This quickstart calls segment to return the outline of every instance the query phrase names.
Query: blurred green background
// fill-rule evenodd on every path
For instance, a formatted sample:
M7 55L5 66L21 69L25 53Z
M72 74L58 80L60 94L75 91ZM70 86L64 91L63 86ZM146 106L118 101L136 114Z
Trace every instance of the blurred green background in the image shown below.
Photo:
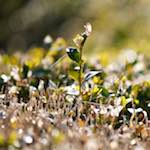
M150 0L0 0L0 49L8 52L18 50L26 50L32 46L43 46L43 39L48 33L54 38L61 36L65 38L70 43L72 38L78 33L83 32L83 24L86 22L90 22L93 27L93 32L88 41L86 47L87 54L107 51L108 52L117 51L123 48L132 48L150 55L148 52L150 48Z

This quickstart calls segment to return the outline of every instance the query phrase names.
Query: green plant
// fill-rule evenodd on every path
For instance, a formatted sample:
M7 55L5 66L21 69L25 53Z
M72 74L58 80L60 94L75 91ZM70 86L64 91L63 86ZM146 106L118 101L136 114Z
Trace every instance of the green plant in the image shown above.
M71 60L77 63L77 66L74 72L74 75L72 75L77 77L74 77L78 80L79 86L79 93L81 97L82 93L82 84L83 78L82 80L83 72L83 68L84 64L83 57L83 49L85 42L87 38L91 33L92 31L92 27L90 23L86 23L85 27L84 25L85 31L83 33L79 34L77 34L75 38L73 40L77 48L71 47L67 48L67 53ZM76 74L75 72L76 70Z

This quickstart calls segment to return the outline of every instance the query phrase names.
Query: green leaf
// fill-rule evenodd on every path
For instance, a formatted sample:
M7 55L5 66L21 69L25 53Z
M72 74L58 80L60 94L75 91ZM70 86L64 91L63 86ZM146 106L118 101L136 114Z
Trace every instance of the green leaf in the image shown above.
M80 52L75 48L69 47L71 48L67 48L66 51L70 59L78 63L80 62Z
M139 105L139 100L138 99L134 99L134 103L135 105Z
M127 100L125 96L122 96L121 99L121 105L125 107L127 103Z
M18 99L21 100L21 98L23 102L27 103L29 100L29 91L28 87L20 87L19 94L18 95Z
M98 70L100 71L91 71L86 74L85 73L84 81L86 81L90 79L95 76L103 73L103 70Z
M23 78L27 78L28 73L29 69L29 67L25 64L23 65L22 76Z
M50 73L51 72L47 69L41 68L43 67L39 67L32 70L32 77L41 78L49 77Z
M4 84L4 79L3 81L2 77L0 77L0 91L1 89L2 88Z
M109 96L109 92L106 88L102 88L101 94L105 97L108 97Z
M68 73L70 77L76 81L78 81L79 77L79 70L69 70Z

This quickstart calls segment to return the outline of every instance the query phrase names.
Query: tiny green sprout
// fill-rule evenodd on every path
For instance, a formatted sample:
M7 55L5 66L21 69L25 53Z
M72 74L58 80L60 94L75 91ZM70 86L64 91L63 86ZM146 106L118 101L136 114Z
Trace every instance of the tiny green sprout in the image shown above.
M77 48L71 47L67 48L66 51L71 60L72 60L77 63L77 64L79 68L79 72L77 73L79 73L78 77L79 89L79 93L81 97L82 93L82 80L83 68L84 64L83 57L83 47L88 36L90 35L92 31L92 27L90 23L87 23L84 25L85 31L80 34L77 34L75 38L74 37L73 41Z

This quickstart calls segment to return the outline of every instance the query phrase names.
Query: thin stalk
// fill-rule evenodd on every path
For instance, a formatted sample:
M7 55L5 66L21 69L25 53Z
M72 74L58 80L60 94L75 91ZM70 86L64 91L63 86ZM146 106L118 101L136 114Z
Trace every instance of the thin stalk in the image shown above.
M82 49L80 49L80 63L79 68L80 66L79 75L79 94L82 95L82 63L83 65L82 60Z
M63 60L67 55L68 54L64 54L64 55L57 60L57 61L50 65L49 69L53 69L54 65L55 66Z
M81 97L82 95L82 78L83 66L83 62L82 58L83 54L83 47L85 42L87 38L87 35L83 34L85 35L82 35L84 38L83 42L81 43L80 50L80 61L79 68L80 66L79 75L79 93Z

